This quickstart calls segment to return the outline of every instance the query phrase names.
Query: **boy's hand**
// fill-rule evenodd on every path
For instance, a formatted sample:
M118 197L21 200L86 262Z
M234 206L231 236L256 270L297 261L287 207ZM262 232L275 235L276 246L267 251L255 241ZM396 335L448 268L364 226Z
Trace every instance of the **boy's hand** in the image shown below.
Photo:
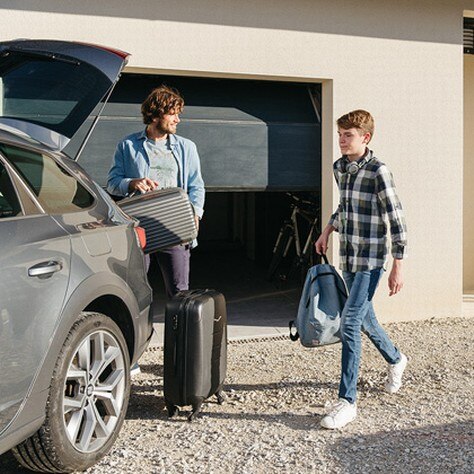
M403 287L403 278L401 269L402 263L402 259L394 259L391 271L388 280L389 292L389 296L397 294Z
M316 253L320 255L325 254L326 254L328 247L328 241L330 234L336 229L333 226L328 224L319 237L315 243L315 247Z
M328 246L328 237L326 234L322 233L317 240L315 244L315 249L317 254L321 255L326 253Z

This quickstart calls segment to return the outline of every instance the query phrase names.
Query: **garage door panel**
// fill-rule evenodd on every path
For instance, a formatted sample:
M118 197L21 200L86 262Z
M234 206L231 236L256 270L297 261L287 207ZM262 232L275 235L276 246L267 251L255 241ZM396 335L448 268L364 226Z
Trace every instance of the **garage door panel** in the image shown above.
M316 102L311 101L310 91L317 91L319 85L312 85L256 81L169 77L124 75L105 110L80 158L80 164L90 171L100 184L105 185L107 175L117 143L126 135L144 129L140 114L140 105L153 81L154 86L162 82L175 86L184 94L186 105L177 133L196 142L201 159L203 177L208 190L317 190L320 186L321 138L320 111L315 111ZM77 135L66 151L73 157L92 121L91 117Z
M269 162L268 182L267 187L274 189L319 189L320 177L321 148L320 143L320 125L296 125L292 126L276 124L271 124L269 128L269 154L272 158Z
M266 186L268 171L268 131L266 125L215 123L211 124L205 123L187 123L183 121L180 125L180 133L196 142L201 159L202 174L207 187L227 188L232 187L238 188L243 187L262 188Z

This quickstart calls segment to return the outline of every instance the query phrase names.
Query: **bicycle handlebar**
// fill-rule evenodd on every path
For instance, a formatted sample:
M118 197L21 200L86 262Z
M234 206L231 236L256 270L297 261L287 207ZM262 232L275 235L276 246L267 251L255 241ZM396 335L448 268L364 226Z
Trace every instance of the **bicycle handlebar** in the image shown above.
M319 207L318 203L317 203L316 199L312 200L304 199L293 194L289 192L286 192L286 196L287 194L293 202L293 205L299 206L303 205L304 206L310 206L312 210L312 212L316 212L316 211Z

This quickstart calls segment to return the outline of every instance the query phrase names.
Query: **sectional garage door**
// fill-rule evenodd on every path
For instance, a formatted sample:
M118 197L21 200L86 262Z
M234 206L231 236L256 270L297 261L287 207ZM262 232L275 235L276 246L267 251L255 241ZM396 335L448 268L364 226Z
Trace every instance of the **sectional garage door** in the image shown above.
M162 83L175 87L184 95L186 105L177 133L196 141L201 159L203 175L208 191L318 190L320 185L321 139L320 106L320 85L313 84L225 79L218 79L124 74L118 84L79 160L80 164L90 171L100 184L104 184L116 144L123 136L143 128L140 112L140 105L150 90ZM91 117L65 151L73 156L92 121Z

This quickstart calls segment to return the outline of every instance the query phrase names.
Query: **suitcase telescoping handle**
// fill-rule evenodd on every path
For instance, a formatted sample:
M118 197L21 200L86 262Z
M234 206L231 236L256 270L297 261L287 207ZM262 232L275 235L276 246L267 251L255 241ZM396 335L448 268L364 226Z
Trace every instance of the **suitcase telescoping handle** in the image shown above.
M174 371L174 373L175 377L178 373L178 364L177 362L178 358L177 351L178 353L178 348L179 340L177 330L178 332L178 316L179 315L175 314L172 319L172 329L174 334L173 355L173 364L172 364Z

